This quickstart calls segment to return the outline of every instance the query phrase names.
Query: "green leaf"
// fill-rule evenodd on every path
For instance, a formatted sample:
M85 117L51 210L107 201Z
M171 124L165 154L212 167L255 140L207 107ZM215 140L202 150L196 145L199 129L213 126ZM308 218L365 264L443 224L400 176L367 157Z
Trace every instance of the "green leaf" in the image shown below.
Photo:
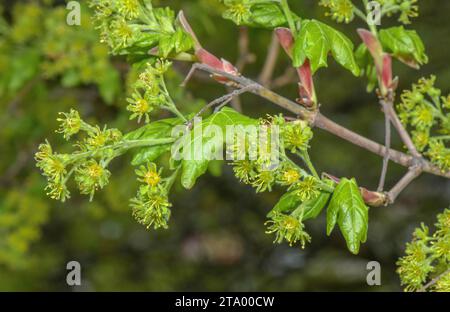
M269 218L274 212L287 212L295 210L299 210L299 214L303 212L303 220L313 219L317 217L326 205L328 201L331 196L331 193L325 192L321 192L319 196L302 203L297 194L293 191L284 194L277 203L272 210L268 214Z
M178 118L170 118L153 122L136 130L125 135L124 139L128 140L151 139L157 139L167 137L171 137L172 130L174 126L182 124L184 122ZM172 145L168 144L169 145L158 145L150 147L146 147L138 149L134 156L132 161L132 165L137 166L147 162L151 162L155 160L165 153L170 151Z
M342 33L328 26L326 27L331 43L331 51L334 58L337 62L345 68L353 73L353 75L358 76L360 75L360 69L357 63L353 52L354 46L352 42Z
M250 23L249 21L248 26L267 28L272 29L276 27L282 26L287 24L287 20L283 12L280 7L276 4L272 3L266 4L258 4L252 7L251 12Z
M304 63L306 58L310 59L312 71L316 72L319 68L328 66L327 61L330 51L336 61L345 68L352 72L355 76L359 76L360 70L353 53L354 46L352 42L342 33L327 25L316 20L302 20L301 28L296 38L293 53L294 66L299 67Z
M324 24L315 20L304 20L301 25L301 29L296 38L293 53L294 66L297 67L302 66L307 57L310 60L313 73L322 67L328 67L327 62L328 54L331 49L331 45L327 31Z
M330 235L337 222L338 224L347 244L348 249L354 254L359 253L360 244L365 242L367 238L368 222L368 208L365 204L355 180L351 178L351 180L344 178L337 186L333 195L327 211L327 235Z
M230 108L226 107L218 112L199 122L194 124L194 128L187 134L183 136L182 140L178 143L186 149L181 152L184 153L190 151L190 157L183 157L182 162L181 184L187 189L191 189L195 184L197 179L207 171L212 155L218 152L218 148L223 147L225 136L226 126L242 126L257 125L258 121L243 115ZM212 131L209 133L208 129L213 130L215 129L220 130L220 135Z
M296 192L286 192L280 199L274 207L269 213L268 216L269 216L275 212L282 212L291 211L297 208L301 203L300 197L294 193Z
M428 58L426 54L424 45L417 33L413 30L405 30L403 26L381 29L379 35L383 47L401 61L413 67L417 67L428 62Z
M303 215L303 220L312 219L316 218L325 207L329 200L331 196L331 193L325 192L321 192L319 196L315 198L305 202L301 205L304 210Z
M365 44L360 44L358 48L356 49L355 54L355 58L360 69L361 67L360 76L365 76L368 80L367 88L367 92L372 92L378 84L378 79L376 69L373 58L371 56Z
M286 17L279 5L270 0L265 1L259 1L253 4L247 3L245 8L246 10L241 13L237 13L231 8L237 4L232 1L226 1L225 3L230 9L224 12L223 18L233 21L236 24L242 26L247 26L261 28L273 29L277 27L283 26L288 24ZM299 20L299 17L294 14L293 15L294 20Z

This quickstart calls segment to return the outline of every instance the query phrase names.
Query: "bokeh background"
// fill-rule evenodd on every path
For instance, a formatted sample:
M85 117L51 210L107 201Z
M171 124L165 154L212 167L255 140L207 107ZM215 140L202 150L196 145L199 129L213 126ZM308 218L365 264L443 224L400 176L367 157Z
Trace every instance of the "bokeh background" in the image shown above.
M136 193L137 185L129 155L115 161L111 169L113 175L109 186L97 194L93 202L73 192L71 199L64 204L47 199L44 191L45 181L35 167L33 156L39 143L47 139L60 150L68 150L68 145L55 133L57 113L74 107L89 121L129 130L137 128L125 112L127 86L136 74L122 57L109 57L106 47L99 43L98 36L91 22L89 8L82 6L82 26L67 26L64 1L2 1L2 18L0 27L0 290L49 291L85 290L90 291L334 291L401 291L395 264L414 228L422 222L433 225L437 213L448 207L450 199L450 183L444 179L425 174L409 187L391 207L371 209L368 240L358 256L350 255L338 230L326 237L324 216L306 223L313 242L304 249L272 244L273 237L265 234L265 216L282 194L282 190L256 195L252 189L237 182L229 167L215 166L190 192L178 188L172 195L173 213L169 230L149 231L133 220L127 201ZM330 62L330 67L317 74L317 88L324 113L336 121L379 142L383 140L383 118L374 95L365 93L365 83ZM418 72L396 63L395 72L400 78L400 89L405 89L422 76L436 74L444 95L450 91L450 68L448 54L450 39L449 1L419 1L421 13L413 25L425 42L431 62ZM312 145L312 157L318 169L339 176L356 177L360 184L372 188L376 187L382 159L317 129ZM220 6L216 0L175 1L154 1L155 5L161 4L184 10L207 48L231 61L237 58L239 28L220 18ZM202 76L197 76L184 91L177 86L189 68L177 63L168 80L176 101L184 112L195 111L206 102L224 94L224 88ZM245 75L255 78L259 75L271 37L269 31L249 29L250 51L256 55L255 62L246 66ZM255 117L280 112L275 107L255 96L245 95L241 97L243 112ZM291 1L298 15L319 18L331 24L314 0ZM82 286L72 289L66 285L66 263L72 260L80 261L82 268ZM382 287L369 287L366 283L366 263L373 260L380 261L382 270ZM406 170L391 163L387 183L392 186ZM349 25L336 25L358 43L354 28L363 26L356 21ZM280 53L275 76L281 76L289 65L287 58ZM291 98L295 98L296 86L292 83L275 90ZM403 148L396 137L393 146Z

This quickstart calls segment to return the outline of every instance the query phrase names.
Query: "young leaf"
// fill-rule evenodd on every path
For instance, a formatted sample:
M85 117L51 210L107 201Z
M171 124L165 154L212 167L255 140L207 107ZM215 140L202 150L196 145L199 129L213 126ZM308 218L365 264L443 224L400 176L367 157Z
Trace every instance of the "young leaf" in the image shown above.
M171 133L174 126L182 124L182 120L178 118L170 118L153 122L136 130L125 135L124 139L128 140L151 139L157 139L167 137L171 137ZM133 158L132 163L133 166L137 166L147 162L151 162L155 160L163 154L170 151L171 145L157 145L150 147L146 147L138 149Z
M342 33L336 30L329 26L326 27L329 38L331 42L331 51L334 58L337 62L345 68L353 73L353 75L358 76L360 75L360 69L355 59L353 51L354 47L353 43Z
M279 5L270 0L266 1L258 1L258 3L252 3L244 0L242 4L237 1L225 1L225 5L229 8L224 12L223 17L234 22L235 24L240 25L270 29L288 24L287 20L285 15ZM293 14L294 19L299 20L297 16Z
M224 145L226 126L242 126L257 125L258 121L243 115L230 108L226 107L225 108L194 125L194 129L184 136L180 144L189 151L183 150L182 153L188 152L189 157L183 157L182 162L181 184L187 189L191 189L195 184L197 178L204 174L208 168L209 163L212 158L213 154L218 153L217 149ZM221 131L221 136L211 130L209 134L207 129L214 130L214 128Z
M327 60L328 54L331 49L331 44L326 30L325 29L324 24L315 20L304 20L301 24L301 29L296 38L293 53L294 66L297 67L302 66L307 57L310 60L313 72L322 67L327 67Z
M352 42L342 33L327 25L316 20L304 20L301 25L301 29L296 38L293 53L294 66L299 68L305 61L307 57L310 61L313 72L317 71L320 67L327 67L327 59L330 51L336 61L345 68L351 71L355 76L359 76L360 70L353 53L354 46Z
M428 63L428 58L426 54L424 45L417 33L413 30L405 30L403 26L399 26L380 30L380 40L384 48L390 52L401 61L414 68L419 68L419 66Z
M269 216L276 212L283 212L292 211L298 209L298 210L302 209L303 216L302 220L313 219L317 217L326 205L332 193L325 192L321 192L320 195L307 201L302 203L299 197L296 193L292 191L284 194L268 215Z
M315 198L305 202L301 205L304 210L303 215L303 220L312 219L316 218L325 207L329 200L331 196L331 193L326 192L322 191L319 196Z
M368 208L365 204L355 180L351 178L351 180L344 178L340 182L336 188L327 211L327 235L330 235L337 222L346 241L348 249L354 254L359 253L360 244L365 242L367 237L368 223Z
M378 82L376 69L374 61L369 52L366 46L362 42L355 52L355 58L361 70L360 75L362 76L366 76L368 80L367 88L367 92L372 92L375 88Z
M269 213L268 216L272 215L275 212L282 212L291 211L297 208L301 203L301 201L298 195L293 192L286 192L280 199L274 207Z
M286 18L281 8L277 4L273 3L268 3L266 4L258 4L252 7L250 20L247 26L267 28L272 29L280 26L288 24Z

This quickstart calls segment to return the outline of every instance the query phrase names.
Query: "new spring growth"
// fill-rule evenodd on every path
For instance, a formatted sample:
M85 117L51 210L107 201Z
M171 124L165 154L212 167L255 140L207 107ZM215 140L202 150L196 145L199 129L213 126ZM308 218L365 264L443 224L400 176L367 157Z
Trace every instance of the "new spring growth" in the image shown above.
M169 55L174 56L191 50L193 46L193 41L189 34L184 31L180 24L176 21L174 12L168 8L153 8L151 1L131 0L92 0L88 3L95 8L95 21L101 33L101 41L108 44L114 54L140 54L145 55L152 49L157 47L157 55L167 58Z
M446 292L450 291L450 272L448 271L450 268L450 209L447 209L442 213L437 216L436 231L432 234L427 226L422 223L420 228L417 228L414 232L412 241L406 245L405 256L399 259L397 272L399 273L402 285L405 285L405 291L413 291L422 290L427 281L438 277L437 281L430 290L442 291Z
M418 0L377 0L381 7L381 14L390 17L394 15L398 15L398 21L404 24L411 24L411 18L414 18L418 16ZM340 23L349 23L354 20L354 17L358 14L362 17L361 11L366 11L367 7L361 10L354 4L358 2L347 0L321 0L319 4L327 9L325 15Z
M170 209L171 205L168 200L168 185L163 180L161 176L162 170L157 168L156 164L152 163L149 163L145 166L140 166L135 172L138 177L138 181L142 183L138 190L137 196L130 200L133 213L133 215L139 223L143 224L148 228L152 227L156 229L162 228L167 229L171 212Z
M141 73L136 81L132 86L133 90L131 96L127 100L128 103L127 110L131 112L130 120L137 119L138 123L144 118L145 123L150 123L150 113L157 109L164 109L179 113L172 101L166 87L164 79L164 75L172 64L170 62L162 60L157 60L154 65L147 63L145 68Z
M450 170L450 150L448 144L450 140L450 95L446 96L442 96L440 90L435 87L436 77L432 76L429 78L421 78L418 83L414 84L411 90L405 90L401 96L401 101L397 106L399 117L402 122L410 131L414 143L417 149L425 154L436 165L444 171Z

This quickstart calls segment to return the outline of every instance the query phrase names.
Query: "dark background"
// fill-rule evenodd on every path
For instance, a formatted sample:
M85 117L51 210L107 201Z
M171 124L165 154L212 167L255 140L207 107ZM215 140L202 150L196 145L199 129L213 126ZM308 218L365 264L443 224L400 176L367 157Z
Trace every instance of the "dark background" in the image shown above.
M102 101L95 84L82 84L66 89L57 77L44 80L20 96L20 103L11 110L9 105L21 92L1 96L0 103L2 122L0 138L0 290L71 290L66 283L66 263L72 260L80 261L82 268L82 285L75 290L215 291L397 291L401 290L399 279L395 272L395 262L401 256L414 228L422 222L432 225L437 214L449 205L449 181L425 174L412 184L392 206L370 209L368 242L362 246L359 256L350 254L340 233L336 231L329 237L325 236L325 215L305 224L313 239L306 249L272 244L273 237L265 234L265 216L282 194L281 188L266 194L256 195L252 189L237 182L228 166L224 166L222 176L204 175L192 191L178 189L172 194L173 212L168 231L148 231L134 221L127 201L136 193L137 184L128 157L114 162L111 169L113 174L110 185L98 194L92 203L73 192L72 198L64 204L52 201L45 196L45 179L39 176L32 157L38 144L46 138L62 149L67 147L61 138L55 134L57 113L74 107L90 120L129 130L136 128L135 122L127 122L125 81L114 102L108 106ZM324 114L341 124L382 143L384 122L375 95L365 93L365 80L356 78L329 60L329 69L321 69L317 74L316 87ZM413 20L413 25L425 42L430 61L419 73L396 62L394 73L400 77L400 90L407 88L421 77L436 74L444 95L449 92L450 69L449 63L450 29L450 1L420 1L420 17ZM338 176L355 177L362 186L376 188L381 167L381 158L316 129L311 151L313 160L319 170ZM193 1L153 1L177 9L183 8L197 31L205 47L228 60L236 61L238 28L233 24L220 18L217 0ZM194 111L200 104L224 94L224 88L203 78L196 78L189 84L188 93L176 96L178 104L186 111ZM324 10L313 1L303 0L292 6L300 16L318 18L346 32L358 44L355 28L364 26L356 20L348 25L338 25L324 16ZM258 77L271 36L268 31L250 29L251 51L257 55L256 62L247 66L244 73L248 77ZM255 96L245 95L241 97L244 112L255 117L280 112L276 107ZM381 262L383 286L369 287L366 283L366 263L373 260ZM176 73L169 74L174 93L179 92L176 86L188 69L184 64L175 64ZM390 187L401 177L405 169L391 163L387 183ZM116 57L111 60L125 80L127 68L125 60ZM281 75L289 64L285 55L280 55L275 77ZM296 86L292 84L276 91L291 98L295 98ZM4 16L10 21L14 1L6 1ZM4 62L12 61L15 53L0 55ZM383 27L394 23L395 19L384 19ZM395 136L394 147L401 149L400 141Z

